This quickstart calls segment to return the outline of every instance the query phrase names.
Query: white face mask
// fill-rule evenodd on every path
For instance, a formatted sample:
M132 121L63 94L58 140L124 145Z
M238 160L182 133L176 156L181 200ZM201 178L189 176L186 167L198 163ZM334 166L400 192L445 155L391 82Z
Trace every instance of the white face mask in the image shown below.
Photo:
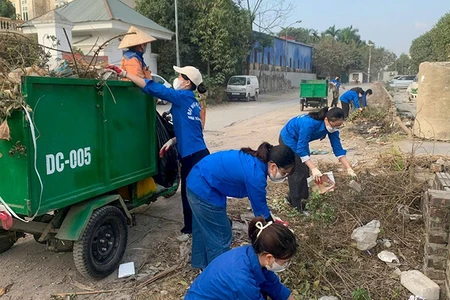
M275 176L273 176L273 175L269 173L269 178L270 178L272 182L276 183L280 183L285 181L286 177L286 176L281 175L281 174L277 168L277 172Z
M326 126L326 128L329 133L333 133L339 131L339 129L331 127L332 126Z
M182 81L178 79L180 78L175 78L173 82L173 88L176 90L181 90L181 87Z
M279 265L275 260L272 265L272 267L271 267L268 265L265 266L267 270L269 270L275 272L281 272L285 270L286 268L286 266L284 265Z

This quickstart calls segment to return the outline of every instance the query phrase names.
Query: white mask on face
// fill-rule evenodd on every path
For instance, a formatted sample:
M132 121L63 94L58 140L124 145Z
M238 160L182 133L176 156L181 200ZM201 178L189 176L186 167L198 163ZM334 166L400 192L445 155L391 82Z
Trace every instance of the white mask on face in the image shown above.
M275 260L272 265L272 267L271 267L268 265L265 266L267 270L269 270L275 272L281 272L285 270L286 268L286 266L284 265L279 265Z
M274 176L271 174L269 174L269 178L270 178L272 182L276 183L280 183L285 181L286 177L286 176L281 175L281 174L277 169L277 172L275 176Z
M335 128L332 127L327 125L326 128L329 133L333 133L339 131L339 129Z
M175 78L173 82L173 87L175 90L179 90L181 89L181 85L182 81L180 80L178 79L180 78Z

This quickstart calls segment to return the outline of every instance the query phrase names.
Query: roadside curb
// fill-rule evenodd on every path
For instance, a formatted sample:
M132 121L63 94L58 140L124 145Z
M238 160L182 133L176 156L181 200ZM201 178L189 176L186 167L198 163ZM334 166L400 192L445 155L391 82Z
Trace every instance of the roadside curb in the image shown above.
M408 136L408 138L412 139L414 136L411 130L406 126L398 115L397 112L397 108L395 107L395 103L393 98L384 85L380 83L376 83L379 84L382 88L382 89L387 96L391 102L391 105L393 113L393 120L398 123L400 127Z

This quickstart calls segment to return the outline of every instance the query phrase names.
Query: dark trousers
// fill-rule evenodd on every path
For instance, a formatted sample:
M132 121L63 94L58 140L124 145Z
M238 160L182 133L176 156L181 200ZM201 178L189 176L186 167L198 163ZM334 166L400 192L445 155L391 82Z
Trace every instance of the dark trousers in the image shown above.
M331 107L337 107L338 101L339 101L338 97L333 97L331 105Z
M349 103L344 103L346 102L341 101L341 104L344 115L344 119L347 119L349 114L350 108L350 107Z
M291 205L299 210L304 211L306 202L309 196L309 190L307 182L307 178L309 177L309 168L302 162L300 157L296 154L295 161L295 172L291 175L288 178L289 189L288 200ZM285 145L280 135L279 140L280 145Z
M187 198L186 185L186 180L192 168L202 159L206 156L210 154L209 149L205 149L185 157L181 159L181 194L183 210L184 218L184 226L181 230L182 233L188 234L192 233L192 211Z

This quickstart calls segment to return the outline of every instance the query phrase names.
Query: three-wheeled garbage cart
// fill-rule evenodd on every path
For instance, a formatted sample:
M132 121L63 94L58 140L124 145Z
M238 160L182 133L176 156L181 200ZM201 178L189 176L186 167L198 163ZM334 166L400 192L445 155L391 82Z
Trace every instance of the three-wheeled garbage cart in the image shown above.
M305 107L317 107L321 108L327 106L328 102L328 80L302 80L300 84L300 107L302 112Z
M145 94L131 82L68 78L32 77L23 77L22 94L31 110L15 110L7 120L11 134L11 141L0 140L0 198L4 213L7 206L13 217L12 226L7 230L0 228L0 253L9 249L25 233L32 234L37 242L46 243L48 250L61 251L73 250L74 263L79 272L85 276L97 278L106 277L118 267L127 245L127 229L135 221L130 210L141 205L150 203L158 197L174 193L178 187L178 178L168 186L157 185L153 177L158 176L158 163L155 126L156 113L155 102L151 96Z

